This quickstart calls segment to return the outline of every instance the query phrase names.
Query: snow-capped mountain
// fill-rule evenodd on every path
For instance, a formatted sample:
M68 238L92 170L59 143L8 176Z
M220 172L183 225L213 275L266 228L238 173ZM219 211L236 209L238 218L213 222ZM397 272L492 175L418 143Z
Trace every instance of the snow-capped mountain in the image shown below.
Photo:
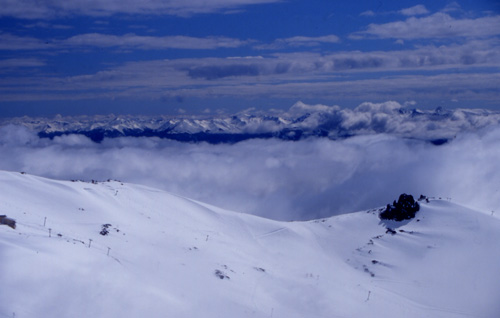
M493 213L483 213L440 199L422 200L414 219L397 222L380 220L378 209L305 222L281 222L224 210L148 187L114 181L95 183L57 181L20 173L0 171L0 214L16 221L16 229L0 224L1 285L0 294L0 317L318 317L499 317L500 219Z
M192 142L202 141L212 143L232 143L255 138L277 138L285 140L298 140L312 136L336 139L357 135L384 133L410 138L427 140L439 145L445 142L460 132L477 130L487 126L500 123L500 112L477 109L464 109L444 110L440 108L430 111L424 111L416 109L409 109L396 102L375 103L364 103L353 109L343 109L337 106L311 105L298 102L285 112L281 111L266 113L251 111L242 112L234 115L222 115L201 117L129 116L122 115L67 117L58 116L52 119L27 117L4 120L0 125L12 124L25 126L38 133L40 137L52 138L60 135L77 134L85 135L98 143L105 138L130 136L139 137L157 137Z

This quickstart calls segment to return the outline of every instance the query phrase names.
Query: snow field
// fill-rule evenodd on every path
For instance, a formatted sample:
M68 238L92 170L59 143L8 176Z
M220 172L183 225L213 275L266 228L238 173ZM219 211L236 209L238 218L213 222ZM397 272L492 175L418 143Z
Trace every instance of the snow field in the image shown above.
M423 201L415 219L408 222L380 222L377 209L306 222L281 222L229 211L146 187L116 181L97 183L58 181L12 172L0 171L0 212L17 220L16 230L0 225L0 255L1 261L0 317L258 317L498 317L500 313L500 273L500 219L444 200ZM109 224L107 236L99 234L105 224ZM397 234L385 233L390 226Z

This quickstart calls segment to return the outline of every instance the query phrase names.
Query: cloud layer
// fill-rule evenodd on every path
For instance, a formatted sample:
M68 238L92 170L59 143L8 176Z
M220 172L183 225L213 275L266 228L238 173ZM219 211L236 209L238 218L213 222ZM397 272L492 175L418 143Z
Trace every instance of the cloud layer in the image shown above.
M438 12L429 16L417 18L411 17L404 21L400 21L381 24L370 24L366 30L354 33L351 38L358 39L365 37L380 38L413 39L443 38L464 37L474 37L478 38L496 36L500 34L500 16L489 16L473 19L464 18L462 19L456 19L444 12ZM405 10L411 10L416 12L415 7ZM406 14L410 16L415 14Z
M379 52L340 52L327 54L313 53L283 53L264 56L220 58L181 58L170 60L156 60L133 62L110 66L106 69L89 74L65 76L22 77L32 72L18 72L18 76L0 81L0 102L35 100L64 100L128 98L155 100L168 96L181 96L185 98L284 98L297 99L318 98L337 100L362 98L366 100L404 100L409 97L422 103L428 100L444 100L475 101L480 100L484 103L492 103L499 98L498 84L500 75L496 71L500 62L498 51L500 44L497 40L476 40L461 44L442 46L422 46L414 49ZM114 37L114 41L103 41L108 45L116 45L120 42L123 48L132 47L146 49L163 45L173 45L170 38L129 37ZM185 38L183 42L177 42L177 47L199 45L208 48L244 45L244 42L228 38ZM7 47L15 46L52 45L39 43L30 39L25 43L18 38L14 43L6 42ZM78 41L94 41L102 36L96 35L89 38L81 38L73 44L73 48L82 47Z
M404 15L411 16L427 14L430 13L424 5L415 5L415 6L408 8L403 9L399 11L400 13Z
M73 15L83 15L99 17L108 16L115 14L141 14L158 15L165 14L169 15L186 16L197 14L210 13L237 9L249 5L278 2L281 0L214 0L210 1L190 0L191 1L179 0L162 1L154 0L93 0L90 6L88 1L82 0L67 1L59 0L40 1L34 0L7 0L2 2L2 6L0 10L0 16L8 16L26 19L51 19L59 17L65 17Z
M318 103L332 102L353 105L363 101L414 100L428 109L454 101L458 107L499 107L500 15L482 5L461 9L458 3L452 3L437 11L420 4L406 8L393 4L387 7L387 11L365 11L360 19L355 21L342 11L344 6L327 1L312 7L307 1L261 0L166 1L146 0L109 1L97 0L88 5L88 1L46 1L20 0L1 3L0 18L6 21L6 26L0 33L0 69L7 70L0 79L0 113L20 113L36 103L51 107L50 100L83 105L91 100L103 105L103 112L124 113L126 108L155 104L150 108L157 110L165 106L204 109L217 105L240 110L252 105L257 98L274 107L284 108L297 99ZM335 23L342 27L331 29L328 12L336 12ZM242 10L254 5L261 5L262 10ZM303 28L297 26L301 20L305 23ZM66 107L70 115L73 107Z
M500 209L500 171L497 166L500 155L500 126L494 125L474 133L461 133L450 143L436 147L428 143L383 134L355 137L339 141L324 139L309 139L296 142L287 142L276 140L251 140L232 145L189 144L151 138L129 138L107 139L100 144L93 143L85 137L73 135L42 140L25 128L17 126L0 127L0 169L18 171L60 179L105 180L109 178L148 185L229 209L284 220L317 218L381 206L390 202L403 192L433 196L450 197L459 202L483 209L488 212Z

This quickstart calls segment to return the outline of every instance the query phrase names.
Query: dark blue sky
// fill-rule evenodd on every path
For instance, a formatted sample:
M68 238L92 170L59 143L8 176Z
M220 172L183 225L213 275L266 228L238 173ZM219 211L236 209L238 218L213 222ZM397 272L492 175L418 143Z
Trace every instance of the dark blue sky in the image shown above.
M209 1L95 0L91 8L85 1L0 1L0 116L21 116L123 113L136 114L158 114L235 112L252 107L259 109L287 108L297 101L353 107L364 101L378 102L393 100L422 108L449 107L475 107L500 109L500 4L496 1L352 1L296 0L218 0Z

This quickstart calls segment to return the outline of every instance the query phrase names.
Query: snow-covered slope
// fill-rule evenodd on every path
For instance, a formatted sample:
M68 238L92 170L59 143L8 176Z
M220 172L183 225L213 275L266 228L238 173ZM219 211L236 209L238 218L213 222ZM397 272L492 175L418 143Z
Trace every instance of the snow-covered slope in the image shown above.
M17 220L16 229L0 225L0 317L314 317L500 317L500 221L496 216L468 209L445 200L423 201L414 220L387 225L379 220L377 210L360 212L307 222L280 222L223 210L151 188L114 181L95 184L89 183L50 180L19 173L0 171L0 213ZM397 234L387 233L387 227L393 228ZM110 232L106 235L99 234L103 228Z

